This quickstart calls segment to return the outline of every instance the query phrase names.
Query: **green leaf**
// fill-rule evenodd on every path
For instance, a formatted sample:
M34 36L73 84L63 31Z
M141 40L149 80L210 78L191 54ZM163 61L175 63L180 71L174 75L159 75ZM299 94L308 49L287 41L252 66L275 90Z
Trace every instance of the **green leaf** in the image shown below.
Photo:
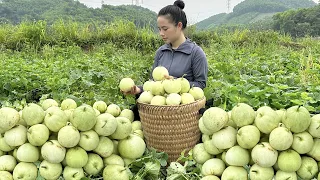
M297 105L303 105L305 103L303 101L296 99L292 100L291 101L291 102Z
M92 179L85 177L83 177L79 180L90 180Z

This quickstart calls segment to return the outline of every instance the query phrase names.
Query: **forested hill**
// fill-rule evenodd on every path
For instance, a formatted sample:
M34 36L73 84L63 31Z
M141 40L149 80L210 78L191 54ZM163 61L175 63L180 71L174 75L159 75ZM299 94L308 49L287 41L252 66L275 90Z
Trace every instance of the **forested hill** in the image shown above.
M145 26L150 24L154 26L156 25L156 13L148 9L137 6L128 5L118 6L105 5L101 8L89 8L83 4L77 1L71 0L0 0L0 22L3 23L5 22L10 23L17 24L24 20L46 20L48 24L51 24L59 19L65 20L70 19L74 20L78 22L93 22L103 23L112 21L116 19L124 19L132 21L138 26Z
M245 0L234 7L233 12L228 14L227 13L223 13L212 16L202 21L197 23L196 25L198 29L209 29L221 25L226 25L247 24L251 23L267 18L271 19L274 14L279 12L283 12L290 9L295 9L311 7L316 5L315 1L309 0Z
M289 10L281 13L277 13L277 14L273 16L273 29L279 31L289 34L294 37L301 37L306 35L316 37L320 36L320 3L319 5L309 8L305 8L297 10Z

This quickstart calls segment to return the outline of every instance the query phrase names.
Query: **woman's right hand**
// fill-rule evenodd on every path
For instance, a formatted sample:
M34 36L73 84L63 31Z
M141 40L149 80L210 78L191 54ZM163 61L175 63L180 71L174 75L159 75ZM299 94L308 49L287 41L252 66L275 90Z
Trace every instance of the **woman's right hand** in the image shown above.
M165 80L166 79L170 79L168 80L172 79L175 79L175 77L168 75L164 75Z
M125 95L135 95L141 93L141 90L138 86L134 85L131 89L130 91L126 92L120 91Z

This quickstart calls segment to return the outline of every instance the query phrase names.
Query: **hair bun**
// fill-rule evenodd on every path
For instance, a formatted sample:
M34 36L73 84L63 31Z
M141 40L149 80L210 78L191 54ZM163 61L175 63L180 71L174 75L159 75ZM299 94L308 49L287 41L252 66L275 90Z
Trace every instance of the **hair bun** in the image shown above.
M176 0L174 3L174 5L179 7L180 9L184 9L185 5L183 1L181 0Z

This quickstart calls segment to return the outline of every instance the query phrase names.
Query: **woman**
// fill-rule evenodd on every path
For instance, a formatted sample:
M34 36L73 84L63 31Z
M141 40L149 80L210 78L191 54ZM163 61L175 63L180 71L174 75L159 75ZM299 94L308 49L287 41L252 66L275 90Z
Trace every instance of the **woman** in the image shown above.
M161 9L158 14L157 22L160 35L163 40L166 43L160 47L156 52L153 66L150 75L150 79L152 79L152 72L155 67L160 66L164 66L168 71L170 76L166 78L178 78L183 76L190 82L190 87L195 86L204 89L206 86L208 70L208 65L207 61L206 56L202 48L185 36L184 31L187 25L187 20L185 12L183 10L185 5L183 1L176 0L173 5L169 5ZM128 92L122 92L126 95L130 94L132 95L136 95L137 98L143 91L143 86L135 86ZM136 119L139 118L138 110L136 105L131 108L134 111ZM208 100L206 104L208 106L212 105L212 100ZM201 115L205 110L204 108L200 110Z
M153 66L151 72L153 71L154 68L158 66L164 66L168 71L170 76L169 78L181 77L185 74L187 75L183 76L189 81L191 87L194 86L204 89L206 85L208 70L208 65L205 53L203 51L200 47L185 36L184 31L187 25L187 20L185 12L183 10L185 5L183 1L176 0L173 5L169 5L161 9L158 14L157 22L159 30L160 35L165 43L165 44L158 49L156 53ZM136 95L140 95L143 91L142 86L134 86L130 92L124 92L125 95L129 94ZM152 73L149 78L152 79Z

